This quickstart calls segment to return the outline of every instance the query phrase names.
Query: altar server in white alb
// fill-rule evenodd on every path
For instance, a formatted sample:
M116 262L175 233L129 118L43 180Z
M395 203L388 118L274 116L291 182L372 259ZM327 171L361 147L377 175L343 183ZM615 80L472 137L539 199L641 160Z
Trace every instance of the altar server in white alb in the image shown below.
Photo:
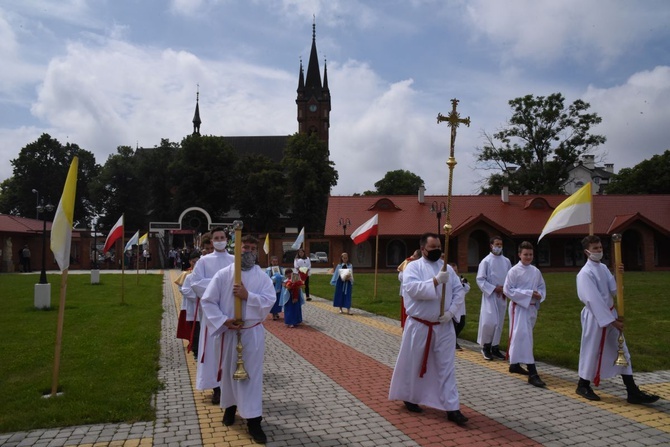
M477 285L482 292L482 297L477 342L482 348L481 352L486 360L505 359L499 348L507 307L507 300L503 292L503 285L506 276L511 267L511 261L502 254L503 250L503 242L501 236L492 236L490 240L490 253L480 262L476 278Z
M201 301L204 313L207 317L208 324L215 335L221 335L223 342L221 372L221 407L225 409L223 419L224 426L234 425L236 411L246 420L249 431L255 442L265 443L267 438L261 427L262 413L263 372L265 330L262 324L276 300L276 294L272 279L256 264L258 240L251 236L245 236L240 240L242 254L240 262L241 272L241 284L235 285L235 265L230 265L214 275ZM244 366L249 378L245 380L234 380L233 375L237 368L237 332L240 328ZM242 300L242 326L236 325L235 312L235 304L236 296Z
M217 377L221 354L221 339L219 335L214 335L212 330L207 323L207 315L200 309L201 318L196 377L196 389L201 390L213 389L212 404L220 404L220 389ZM225 230L221 227L216 227L211 230L212 243L215 251L203 257L197 262L191 274L192 278L191 282L193 290L199 298L203 297L204 293L212 278L219 270L233 263L234 257L226 251L227 241Z
M402 400L409 411L419 413L423 411L419 404L446 411L447 419L462 426L469 419L461 413L455 373L455 351L456 337L453 324L453 318L460 319L464 303L464 289L457 274L448 265L446 271L442 271L441 244L439 236L433 233L425 233L420 240L421 258L408 264L403 271L403 298L407 316L399 352L391 382L389 396L389 400ZM444 314L440 316L443 284L445 284Z
M649 404L657 401L659 396L647 393L639 389L635 383L628 349L624 341L622 349L629 366L616 366L615 362L618 356L618 339L620 331L624 330L623 319L618 317L613 298L617 292L617 285L614 277L606 266L602 263L603 249L599 236L592 235L582 239L582 246L588 260L577 275L577 295L584 304L581 314L582 331L579 364L579 380L576 393L590 400L597 401L601 398L594 393L590 385L592 381L598 387L600 380L621 375L627 390L627 402L634 404Z
M503 286L503 292L510 299L509 308L509 347L507 352L510 364L509 372L528 375L528 383L537 387L545 387L546 385L539 376L536 367L533 352L533 330L536 322L540 304L546 297L546 287L541 272L532 264L534 253L533 245L529 242L525 241L519 245L518 250L520 260L508 273ZM521 363L526 364L527 370L522 367Z

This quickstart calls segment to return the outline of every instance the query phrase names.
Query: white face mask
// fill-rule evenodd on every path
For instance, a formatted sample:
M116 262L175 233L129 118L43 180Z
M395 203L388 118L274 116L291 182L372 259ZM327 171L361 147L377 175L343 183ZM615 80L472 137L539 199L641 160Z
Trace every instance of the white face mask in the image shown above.
M493 246L491 252L495 255L500 255L502 252L503 248L498 246Z
M226 248L227 244L227 241L214 241L213 243L213 247L218 251L222 251Z
M598 253L594 253L587 251L589 259L595 262L600 262L603 256L603 254L602 252Z

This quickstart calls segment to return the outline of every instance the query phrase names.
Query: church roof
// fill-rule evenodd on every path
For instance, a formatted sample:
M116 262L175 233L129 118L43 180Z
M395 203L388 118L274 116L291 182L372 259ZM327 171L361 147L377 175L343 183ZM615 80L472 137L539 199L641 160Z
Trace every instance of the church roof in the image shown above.
M225 136L221 138L228 144L241 156L254 154L263 155L278 163L281 162L289 135L282 135L278 136Z
M348 235L378 212L379 214L379 234L385 236L418 236L425 232L436 232L438 227L436 214L430 212L432 201L447 203L447 196L425 196L424 203L420 203L416 195L396 196L330 196L324 232L324 236L342 236L342 229L338 224L339 218L350 218L351 225L347 230ZM568 196L562 195L511 195L507 204L498 195L452 196L450 219L453 235L457 235L478 222L486 222L506 235L517 237L537 238L553 211ZM594 195L593 199L594 213L594 234L608 234L614 228L622 230L622 223L642 222L670 236L670 195ZM571 235L578 237L588 233L588 225L581 225L557 231L553 235ZM387 208L391 213L374 206L382 197L387 199L394 205ZM442 213L440 225L445 225L446 215Z

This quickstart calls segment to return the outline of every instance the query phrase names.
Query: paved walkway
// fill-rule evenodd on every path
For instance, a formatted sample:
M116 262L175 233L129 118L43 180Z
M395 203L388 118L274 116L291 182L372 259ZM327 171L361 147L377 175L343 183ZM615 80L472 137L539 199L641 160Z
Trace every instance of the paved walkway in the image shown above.
M281 322L268 320L265 325L267 331L264 388L264 428L269 440L268 446L550 446L627 446L670 445L670 371L636 374L636 380L644 389L661 395L664 399L649 407L630 405L625 402L625 390L619 379L603 381L597 393L604 399L600 402L588 402L574 394L576 374L572 371L539 363L537 368L549 389L539 389L528 385L522 376L509 374L505 362L485 362L473 343L460 341L465 350L457 353L457 375L463 413L471 419L466 429L447 422L444 413L428 409L420 415L408 413L400 402L387 401L388 387L401 336L397 321L355 310L353 316L339 315L328 300L316 298L303 307L305 326L288 330ZM221 425L222 410L210 404L211 392L199 392L187 384L194 382L195 363L182 341L175 338L177 310L181 299L172 283L177 271L164 272L164 309L160 378L166 386L155 398L157 421L129 424L92 425L16 433L0 434L0 446L61 446L241 446L253 444L242 421L230 427Z

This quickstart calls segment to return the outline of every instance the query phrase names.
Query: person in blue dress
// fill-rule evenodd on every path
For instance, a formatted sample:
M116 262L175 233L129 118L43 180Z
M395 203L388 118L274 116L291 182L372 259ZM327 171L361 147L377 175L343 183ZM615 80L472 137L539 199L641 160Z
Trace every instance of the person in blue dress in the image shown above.
M302 311L301 307L305 302L304 295L302 290L304 283L297 272L294 274L292 269L289 268L285 270L286 278L282 286L281 305L283 306L284 314L284 321L287 327L292 328L302 323Z
M351 315L352 294L353 282L353 275L352 264L348 262L349 258L347 253L342 253L341 257L341 261L336 267L330 282L335 288L333 303L333 307L339 307L339 313L343 313L343 308L347 308L347 314Z
M279 264L278 257L273 255L270 260L270 266L266 270L266 272L273 282L274 287L276 292L276 301L271 310L270 311L273 317L273 320L279 320L279 314L282 309L281 300L282 284L284 280L284 273L282 268Z

